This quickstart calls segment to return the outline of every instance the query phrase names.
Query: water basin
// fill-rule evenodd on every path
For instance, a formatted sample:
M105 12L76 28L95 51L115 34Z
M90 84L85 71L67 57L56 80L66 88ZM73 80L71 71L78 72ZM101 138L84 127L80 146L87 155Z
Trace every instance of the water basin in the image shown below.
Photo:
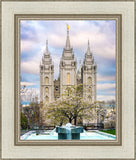
M87 132L85 131L82 133L80 133L80 140L115 140L116 138L116 136L105 133L98 131L91 131ZM58 140L58 134L55 130L54 133L48 134L49 135L43 134L36 135L36 131L35 133L31 131L29 132L31 133L28 132L22 136L21 135L21 140Z

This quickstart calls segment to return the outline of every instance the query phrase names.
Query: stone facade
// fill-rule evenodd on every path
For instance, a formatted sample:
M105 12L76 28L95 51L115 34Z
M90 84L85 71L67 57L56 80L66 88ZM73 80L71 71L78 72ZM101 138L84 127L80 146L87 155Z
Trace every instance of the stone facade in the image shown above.
M83 97L92 104L96 99L96 77L97 67L94 60L92 53L90 50L90 45L88 40L88 46L87 51L86 51L84 60L83 65L81 65L81 61L77 72L77 63L74 56L73 49L70 44L69 31L69 26L67 26L67 35L65 47L64 47L61 59L60 58L59 71L59 78L56 80L54 80L54 66L52 62L51 56L48 50L48 42L46 42L46 51L43 56L42 61L40 65L40 100L44 103L52 102L53 101L61 97L61 96L64 92L66 88L66 87L74 85L83 84Z

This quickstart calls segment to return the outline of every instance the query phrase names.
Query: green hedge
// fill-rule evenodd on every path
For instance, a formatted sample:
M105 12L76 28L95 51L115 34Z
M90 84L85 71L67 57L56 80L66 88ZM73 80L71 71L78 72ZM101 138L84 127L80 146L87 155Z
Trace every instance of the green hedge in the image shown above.
M116 135L116 130L101 130L99 131L104 132L110 134Z

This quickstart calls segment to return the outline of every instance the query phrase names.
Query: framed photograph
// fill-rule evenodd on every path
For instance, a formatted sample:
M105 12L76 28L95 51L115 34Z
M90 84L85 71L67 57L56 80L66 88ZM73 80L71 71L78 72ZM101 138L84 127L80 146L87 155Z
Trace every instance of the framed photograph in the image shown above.
M16 26L20 27L15 29L16 38L19 31L20 48L17 51L21 50L21 53L16 52L16 63L18 59L18 55L20 55L20 60L15 67L18 68L18 64L20 64L20 74L16 73L16 80L20 82L20 86L16 90L20 89L20 94L15 93L16 99L20 100L20 104L17 103L15 108L16 114L20 113L21 117L16 117L15 122L20 130L20 144L23 142L30 144L30 140L36 140L35 145L39 139L42 144L47 144L47 140L49 140L49 144L54 141L57 145L63 142L59 140L72 140L73 146L86 141L88 145L93 140L92 146L95 139L98 143L98 139L101 144L106 143L116 142L115 145L119 145L121 141L120 133L121 129L120 125L121 115L121 99L119 85L121 88L121 71L120 62L121 52L119 51L120 45L120 34L121 17L120 15L112 16L101 15L94 20L95 14L91 20L91 15L84 16L85 20L84 21L82 15L72 17L67 15L64 20L64 16L54 15L62 20L53 20L54 16L50 16L46 21L46 16L39 20L36 16L29 20L30 15L23 17L20 15L15 15L15 23L20 22ZM99 50L93 51L97 53L94 55L90 46L90 42L87 37L95 41L94 45ZM48 42L50 38L53 46L52 49L54 53L50 54L50 48ZM76 48L72 48L71 37ZM37 35L43 35L43 39L48 39L40 42L42 38ZM67 141L62 144L71 144L71 142ZM18 41L17 38L15 44L17 49ZM60 49L64 42L64 49ZM119 66L116 72L116 63ZM105 37L105 43L101 36ZM33 43L37 43L39 46L33 45ZM118 112L116 121L116 109ZM58 38L63 40L59 41L56 41ZM76 42L78 38L80 45ZM15 136L19 133L17 129ZM72 33L70 35L70 25ZM34 39L30 37L34 34ZM61 33L58 32L61 27ZM40 38L39 43L36 41ZM43 48L41 52L40 46ZM116 49L117 45L118 42L118 49ZM83 49L85 45L87 48ZM115 132L115 131L117 131L117 137ZM82 17L82 20L78 19ZM40 31L40 27L43 29Z
M1 109L2 113L1 126L1 141L2 159L86 159L135 159L135 103L134 64L135 43L134 39L135 31L135 1L129 1L68 1L1 1L2 17L1 45L2 51L1 57L2 67L2 105Z

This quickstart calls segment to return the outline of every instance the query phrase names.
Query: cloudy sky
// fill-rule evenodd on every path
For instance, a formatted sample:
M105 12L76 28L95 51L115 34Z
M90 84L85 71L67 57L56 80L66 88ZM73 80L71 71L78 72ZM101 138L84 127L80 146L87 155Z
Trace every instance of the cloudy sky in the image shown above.
M39 94L40 81L39 72L39 67L42 56L44 53L46 42L48 39L49 51L54 63L55 72L54 75L54 79L57 79L59 74L59 62L65 45L66 39L67 30L66 28L66 24L69 24L70 38L71 46L73 47L74 53L79 66L79 61L83 62L84 57L87 47L88 39L90 42L90 47L97 65L97 100L108 100L115 99L115 74L116 70L115 65L116 65L115 56L115 39L116 25L114 20L88 20L82 21L84 20L72 21L47 21L31 20L23 21L22 19L21 24L21 82L21 86L26 85L27 89L35 88L37 94Z

